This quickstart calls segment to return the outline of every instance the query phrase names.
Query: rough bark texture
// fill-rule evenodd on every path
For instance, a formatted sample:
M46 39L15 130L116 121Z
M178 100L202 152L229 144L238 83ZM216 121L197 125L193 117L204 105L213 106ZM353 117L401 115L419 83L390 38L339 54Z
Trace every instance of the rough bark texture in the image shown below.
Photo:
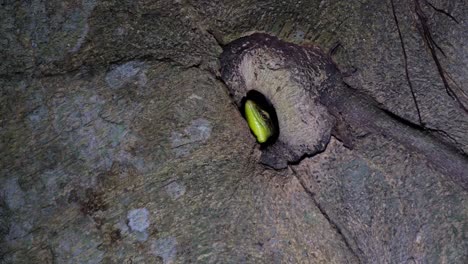
M468 4L465 0L357 1L194 1L46 1L0 1L0 82L1 92L0 167L0 261L7 263L434 263L466 263L468 259L468 197L463 178L440 166L466 166L468 149L467 85L468 81ZM264 32L301 45L311 43L326 50L340 43L333 57L341 71L350 73L343 78L347 85L385 114L374 123L350 124L357 137L352 151L333 138L322 152L280 171L268 169L259 164L261 153L220 77L221 45L253 32ZM454 154L455 161L436 162L408 139L424 140L429 136L437 139L441 152ZM399 136L386 128L406 128Z

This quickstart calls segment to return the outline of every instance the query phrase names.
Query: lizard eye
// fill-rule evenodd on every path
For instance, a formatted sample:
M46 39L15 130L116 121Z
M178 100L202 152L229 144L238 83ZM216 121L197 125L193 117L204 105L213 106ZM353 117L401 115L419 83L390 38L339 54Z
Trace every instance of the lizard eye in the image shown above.
M260 111L259 111L261 115L264 120L269 120L270 118L269 114L264 110L260 109Z

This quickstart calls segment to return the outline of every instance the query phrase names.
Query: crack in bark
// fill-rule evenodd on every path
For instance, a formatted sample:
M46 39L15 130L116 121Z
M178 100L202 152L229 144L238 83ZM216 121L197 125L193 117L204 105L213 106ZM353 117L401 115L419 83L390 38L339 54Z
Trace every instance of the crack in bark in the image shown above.
M44 71L36 67L31 67L32 71L26 71L11 73L0 73L0 80L14 81L21 80L28 78L32 80L35 79L40 79L52 77L58 77L76 75L82 74L82 69L86 67L90 67L89 71L99 71L103 68L105 73L110 65L119 64L124 64L124 63L136 60L146 62L155 62L172 64L176 67L180 67L180 68L185 70L193 68L200 68L202 61L198 61L193 63L185 64L174 59L170 57L166 57L156 56L152 54L143 54L141 55L127 56L114 60L106 61L102 63L90 64L85 63L81 64L74 68L68 70L56 71L50 72Z
M434 40L431 32L428 25L427 18L421 8L419 0L413 0L415 7L414 11L419 22L420 28L420 33L422 36L425 44L428 48L431 56L433 60L436 65L437 70L442 80L444 86L447 93L452 99L456 101L463 110L468 113L468 109L463 103L458 96L451 87L449 83L447 78L446 73L440 62L439 58L437 55L436 48L445 56L445 54L442 50Z
M451 144L463 155L468 157L467 154L462 148L458 147L460 144L456 138L445 131L437 128L431 128L427 127L426 129L431 132L438 133L448 138L448 140L446 141L450 142L451 140Z
M441 143L449 147L453 147L454 151L460 153L465 156L467 155L463 149L459 147L460 144L456 138L447 132L443 130L436 128L425 126L421 126L407 119L388 110L384 108L378 107L382 112L395 121L418 131L425 133L426 136L428 132L431 133L431 132L440 134L448 138L445 140L442 138L444 137L436 139ZM446 145L447 142L450 145Z
M335 221L331 219L331 218L321 204L316 200L315 195L313 192L308 189L306 184L302 177L298 176L297 172L293 169L295 168L290 167L293 173L295 178L297 179L304 190L311 199L316 207L318 208L321 214L322 214L329 224L336 232L342 239L347 249L351 252L353 256L357 259L358 263L363 263L363 262L360 257L360 255L364 255L364 254L361 249L357 246L356 247L359 252L358 254L355 249L351 246L351 242L349 240Z
M223 48L226 44L223 39L222 35L219 31L215 29L210 28L206 30L206 31L215 41L217 45L221 48Z
M420 110L416 97L412 83L409 75L408 64L408 59L402 34L400 28L398 19L396 15L394 1L390 0L391 4L393 17L397 28L397 30L399 37L403 55L405 72L406 79L409 86L413 101L415 105L417 112L418 118L420 125L424 127L424 124L421 117Z
M435 10L436 11L441 13L447 16L451 19L456 23L459 24L459 21L447 11L444 10L440 8L435 7L434 5L427 0L425 0L425 3Z

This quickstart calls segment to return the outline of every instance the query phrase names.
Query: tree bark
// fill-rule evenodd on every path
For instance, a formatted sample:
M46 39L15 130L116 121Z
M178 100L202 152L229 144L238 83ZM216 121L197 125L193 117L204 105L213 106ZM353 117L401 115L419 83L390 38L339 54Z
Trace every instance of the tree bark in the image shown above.
M466 170L456 175L449 169L454 166L466 167L468 163L468 60L466 46L468 39L468 4L465 0L357 1L165 1L45 1L3 1L0 5L0 85L1 89L0 172L0 262L7 263L409 263L465 263L468 259ZM229 42L255 32L263 32L299 46L316 46L325 51L334 48L331 57L343 76L343 86L380 112L369 124L351 123L355 144L352 149L344 146L339 136L332 136L326 147L280 170L273 170L260 164L262 151L256 143L221 75L220 54ZM436 160L417 145L429 137L438 143L432 147L434 158L446 153L455 159ZM360 120L345 115L342 120Z

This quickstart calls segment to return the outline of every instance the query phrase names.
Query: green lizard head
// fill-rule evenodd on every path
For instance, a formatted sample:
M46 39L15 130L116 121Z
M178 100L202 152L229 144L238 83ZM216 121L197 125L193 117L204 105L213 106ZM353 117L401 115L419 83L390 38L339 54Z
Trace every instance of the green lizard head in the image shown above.
M274 127L272 121L268 112L260 108L256 103L251 100L247 100L244 107L246 119L249 126L251 130L257 139L258 143L265 143L274 133Z

